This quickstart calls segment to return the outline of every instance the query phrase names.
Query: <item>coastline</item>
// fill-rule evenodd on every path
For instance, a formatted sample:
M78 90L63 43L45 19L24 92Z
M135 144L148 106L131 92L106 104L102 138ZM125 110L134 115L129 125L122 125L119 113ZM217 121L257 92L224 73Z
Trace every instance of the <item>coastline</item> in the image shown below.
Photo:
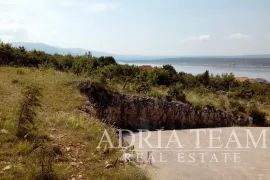
M212 74L215 75L219 75L227 73L233 73L236 78L242 78L244 77L249 79L249 80L261 82L261 81L266 80L266 83L270 83L270 69L269 67L247 66L235 67L231 66L231 67L227 66L215 65L217 66L211 65L204 65L184 64L171 64L173 66L177 72L182 72L189 73L193 75L197 75L203 73L207 70ZM144 61L135 61L131 62L117 61L117 63L121 64L125 64L139 66L144 66L161 67L166 64L170 64L170 63L165 62L161 64L162 63L144 63Z

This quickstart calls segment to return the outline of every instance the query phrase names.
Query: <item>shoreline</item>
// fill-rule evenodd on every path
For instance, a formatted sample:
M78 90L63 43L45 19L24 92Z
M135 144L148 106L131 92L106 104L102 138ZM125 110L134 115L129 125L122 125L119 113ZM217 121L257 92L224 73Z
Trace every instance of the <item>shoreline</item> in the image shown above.
M244 78L248 79L254 82L257 82L270 83L270 68L261 68L244 66L240 67L225 67L209 65L200 65L184 64L186 65L180 64L182 65L176 64L171 64L175 69L178 72L184 72L189 74L196 75L201 74L208 70L210 74L217 75L221 75L227 73L229 74L232 73L234 74L235 78L239 79ZM161 67L166 64L167 63L160 64L151 63L147 63L139 62L141 63L134 62L130 62L126 63L121 61L119 61L116 63L123 65L125 64L132 65L140 67L143 66L147 66L149 70L150 69L152 69L148 67L151 66L152 68L157 67Z

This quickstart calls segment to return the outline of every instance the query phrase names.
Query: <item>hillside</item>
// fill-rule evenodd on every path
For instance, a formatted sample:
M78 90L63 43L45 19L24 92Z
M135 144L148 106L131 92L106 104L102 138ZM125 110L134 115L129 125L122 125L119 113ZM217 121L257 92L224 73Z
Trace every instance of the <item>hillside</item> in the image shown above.
M269 126L270 114L270 84L253 83L247 80L243 82L237 80L233 74L211 75L209 71L194 76L183 72L178 72L169 64L160 67L144 70L136 66L122 65L118 64L113 57L102 57L62 55L53 55L38 51L27 51L23 48L12 48L10 44L0 43L0 147L0 179L45 179L103 179L150 180L148 168L142 168L132 163L124 163L120 159L124 152L109 148L109 144L104 143L99 150L97 147L105 128L109 131L113 144L117 145L117 135L115 127L133 129L144 127L148 129L175 129L229 126Z
M38 139L45 138L46 147L52 147L55 158L52 162L52 172L57 175L58 179L120 179L148 179L143 171L134 166L117 164L114 168L108 169L104 169L107 162L114 163L122 153L115 150L109 150L105 148L98 152L96 149L105 128L108 129L112 137L116 137L115 129L109 126L104 124L94 116L84 113L92 111L84 104L87 100L86 96L80 94L79 90L70 83L81 79L72 73L66 73L53 70L41 70L29 68L22 68L0 67L0 127L1 131L0 136L0 179L4 180L15 179L34 179L41 171L40 156L36 154L39 144L37 141L21 140L16 137L19 105L23 98L21 91L29 84L36 83L41 87L41 107L37 112L37 116L35 122L36 135Z
M43 51L50 54L55 54L55 53L63 55L71 54L74 55L84 55L87 51L88 53L89 49L75 48L65 48L57 47L49 45L43 43L39 43L21 42L14 42L12 44L14 47L18 47L22 46L26 48L28 50L32 50L37 49L35 50ZM153 56L149 56L131 55L127 55L115 54L104 52L94 51L90 50L93 56L97 57L106 56L112 56L117 60L149 60L161 58L163 57Z
M34 50L44 51L47 53L51 54L55 54L55 53L64 55L68 54L77 55L83 55L90 50L86 49L78 48L65 48L57 47L49 45L43 43L39 43L21 42L14 42L11 44L15 47L19 47L22 46L26 48L28 50ZM92 55L96 57L105 56L111 56L112 54L104 52L91 51Z

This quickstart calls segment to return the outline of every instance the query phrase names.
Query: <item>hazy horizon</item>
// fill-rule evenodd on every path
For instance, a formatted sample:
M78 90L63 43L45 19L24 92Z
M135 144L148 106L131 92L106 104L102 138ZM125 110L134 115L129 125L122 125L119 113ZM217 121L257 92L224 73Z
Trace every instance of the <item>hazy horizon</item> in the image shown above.
M138 56L146 56L150 57L173 58L187 58L192 57L190 58L203 57L240 57L257 56L266 56L270 58L270 53L260 54L245 54L227 55L182 55L182 56L180 55L176 56L178 55L172 56L174 55L156 55L154 54L150 55L132 54L121 54L117 53L117 55ZM89 51L95 51L95 49L90 49L79 47L68 47L56 46L49 44L48 44L41 42L35 43L37 42L10 42L8 43L15 44L25 44L23 43L29 44L27 43L31 44L51 46L52 47L64 49L75 49ZM114 53L110 52L100 51L98 52L102 52L114 55Z

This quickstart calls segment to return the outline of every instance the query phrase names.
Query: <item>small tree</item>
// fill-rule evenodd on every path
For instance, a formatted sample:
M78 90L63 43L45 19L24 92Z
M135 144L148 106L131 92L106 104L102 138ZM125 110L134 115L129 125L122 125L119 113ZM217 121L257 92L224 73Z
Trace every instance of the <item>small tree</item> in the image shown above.
M197 75L197 77L198 81L206 87L208 87L210 83L210 77L208 69L207 71L206 71L202 74Z
M85 53L85 56L90 59L92 58L92 54L91 51L89 51Z
M58 180L58 178L54 171L53 170L53 164L55 161L56 154L52 148L43 142L43 143L39 145L39 146L36 150L36 156L37 162L40 167L40 171L34 179L37 180Z
M32 84L26 87L23 93L23 99L20 105L18 121L17 137L20 138L26 138L26 136L30 133L34 126L34 120L36 116L36 110L38 107L41 108L40 101L41 93L41 89L38 85Z

